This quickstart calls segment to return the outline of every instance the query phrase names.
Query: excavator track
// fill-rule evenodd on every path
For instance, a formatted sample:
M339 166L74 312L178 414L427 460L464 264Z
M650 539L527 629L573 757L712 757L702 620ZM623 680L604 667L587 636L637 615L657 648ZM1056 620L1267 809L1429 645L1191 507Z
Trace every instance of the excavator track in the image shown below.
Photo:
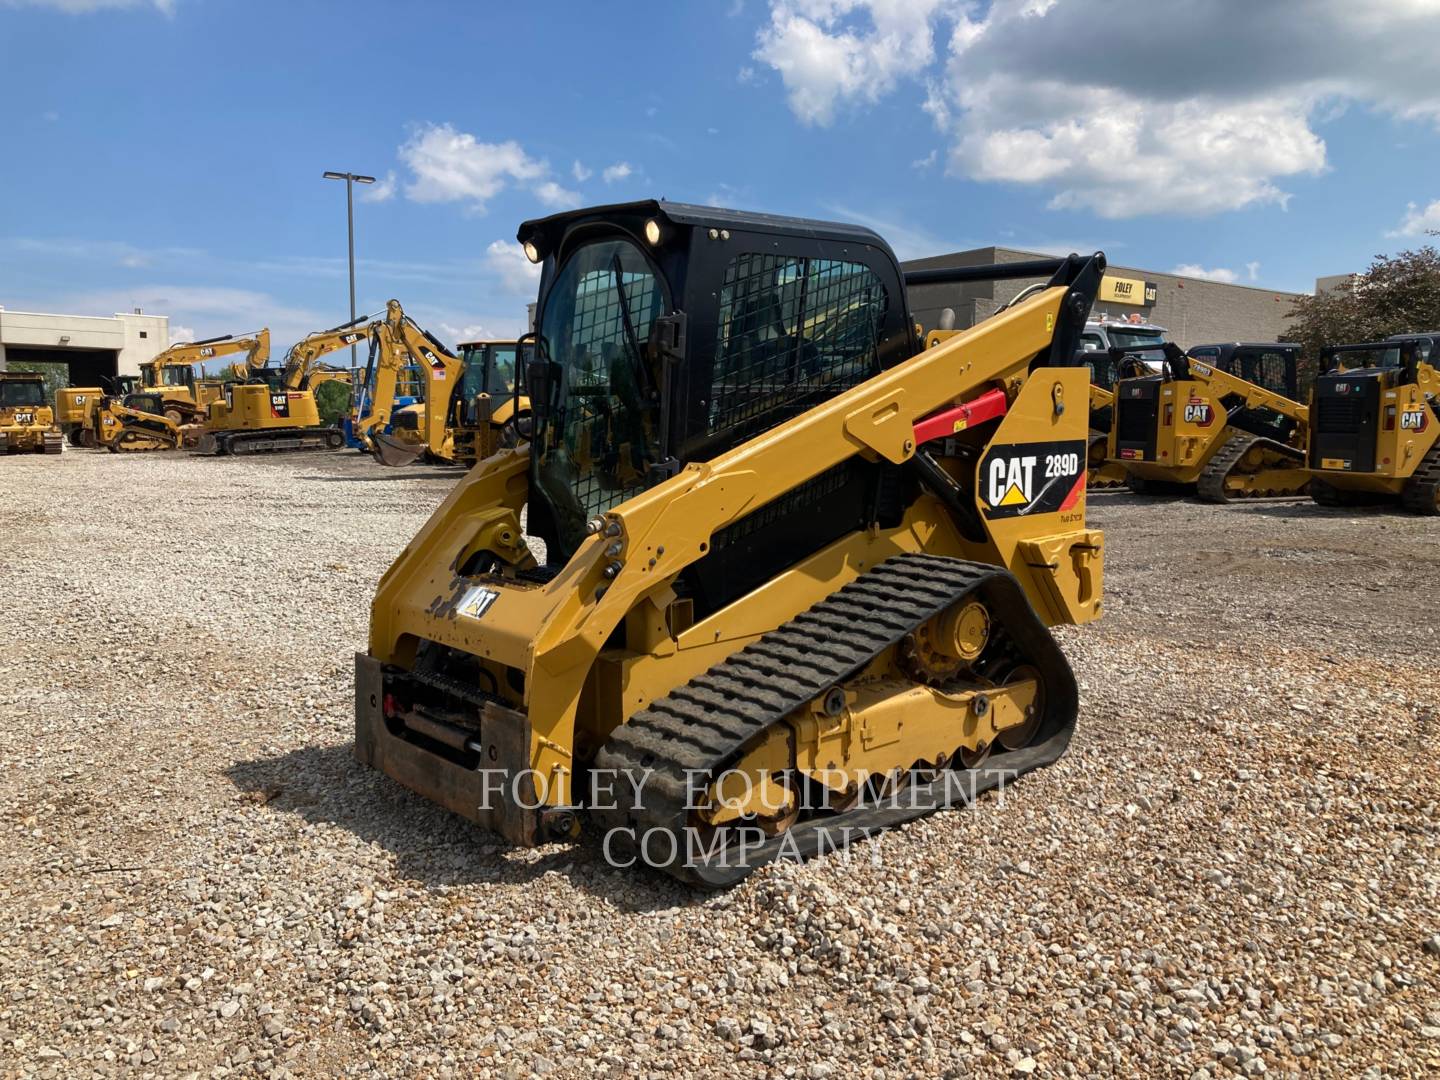
M1401 500L1405 509L1412 513L1428 516L1440 515L1440 442L1437 442L1428 452L1402 489Z
M725 887L778 857L809 857L946 806L967 802L1025 772L1052 763L1064 753L1075 727L1079 697L1069 664L1011 573L995 565L922 554L905 554L890 559L642 711L614 731L595 759L595 770L615 778L614 797L591 813L606 830L620 829L622 842L636 841L645 860L687 883L709 887ZM1044 691L1045 711L1028 745L993 755L978 767L912 772L906 798L803 818L781 834L732 850L696 854L690 849L692 796L700 792L767 730L796 710L860 672L881 653L934 615L973 595L983 600L998 625L1009 660L1035 668Z
M1211 458L1196 480L1197 493L1202 502L1227 503L1239 498L1272 497L1305 494L1308 482L1303 453L1298 449L1268 438L1246 436L1237 432ZM1257 451L1270 459L1280 460L1264 462L1258 471L1247 473L1236 472L1245 457ZM1268 473L1273 483L1258 482L1251 487L1233 491L1228 485L1233 476L1266 477Z
M322 450L338 450L344 443L343 435L338 428L287 428L264 430L205 433L196 448L197 453L208 456L245 455L254 453Z

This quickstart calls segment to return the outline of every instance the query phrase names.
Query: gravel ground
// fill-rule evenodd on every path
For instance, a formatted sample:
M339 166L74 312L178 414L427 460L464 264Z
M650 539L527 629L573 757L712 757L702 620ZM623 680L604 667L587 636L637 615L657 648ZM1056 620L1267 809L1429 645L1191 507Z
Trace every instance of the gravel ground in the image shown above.
M1084 690L1080 733L1064 760L971 810L942 813L826 861L767 868L727 894L695 897L660 876L608 868L594 843L516 851L352 762L351 654L363 646L373 585L454 480L454 472L380 469L354 456L304 455L245 461L67 451L62 458L0 461L5 521L0 593L0 1075L645 1075L844 1076L1415 1074L1440 1067L1440 929L1436 727L1440 724L1439 525L1389 512L1326 511L1295 500L1224 508L1097 494L1090 518L1108 531L1107 616L1095 626L1059 631Z

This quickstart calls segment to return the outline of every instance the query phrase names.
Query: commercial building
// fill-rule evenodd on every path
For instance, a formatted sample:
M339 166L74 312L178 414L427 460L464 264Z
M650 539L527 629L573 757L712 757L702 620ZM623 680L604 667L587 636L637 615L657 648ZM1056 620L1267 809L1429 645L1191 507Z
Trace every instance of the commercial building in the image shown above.
M93 387L118 374L139 375L141 364L169 346L168 316L146 315L139 310L102 317L11 311L0 306L0 369L38 363L64 365L68 370L68 385Z
M1290 321L1291 306L1300 294L1120 266L1110 265L1091 315L1148 322L1165 327L1174 342L1186 348L1197 344L1239 341L1277 341ZM992 314L1030 284L1026 279L946 285L922 285L909 289L910 305L915 316L926 329L936 326L944 307L955 310L957 328L968 327ZM1042 259L1046 255L1000 247L987 247L905 262L904 270L968 266Z

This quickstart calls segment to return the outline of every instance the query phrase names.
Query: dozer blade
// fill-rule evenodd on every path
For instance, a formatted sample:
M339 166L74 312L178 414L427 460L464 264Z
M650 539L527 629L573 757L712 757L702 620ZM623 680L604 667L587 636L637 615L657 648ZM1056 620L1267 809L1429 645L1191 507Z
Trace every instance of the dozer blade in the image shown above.
M391 467L402 467L413 463L425 450L424 445L405 442L379 432L373 432L371 436L372 442L372 455L379 464Z

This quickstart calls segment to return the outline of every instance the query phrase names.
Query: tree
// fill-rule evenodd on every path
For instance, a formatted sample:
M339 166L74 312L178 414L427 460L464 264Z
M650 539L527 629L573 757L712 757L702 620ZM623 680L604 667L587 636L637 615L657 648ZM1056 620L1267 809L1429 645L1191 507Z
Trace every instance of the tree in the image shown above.
M1403 251L1393 256L1378 255L1364 274L1356 275L1349 284L1317 295L1299 297L1290 313L1291 322L1283 336L1285 340L1301 343L1306 360L1314 364L1325 346L1382 340L1390 335L1440 330L1440 253L1430 244L1417 250Z
M336 426L344 416L348 414L350 403L350 383L338 380L331 380L316 385L314 393L322 424L329 426Z

